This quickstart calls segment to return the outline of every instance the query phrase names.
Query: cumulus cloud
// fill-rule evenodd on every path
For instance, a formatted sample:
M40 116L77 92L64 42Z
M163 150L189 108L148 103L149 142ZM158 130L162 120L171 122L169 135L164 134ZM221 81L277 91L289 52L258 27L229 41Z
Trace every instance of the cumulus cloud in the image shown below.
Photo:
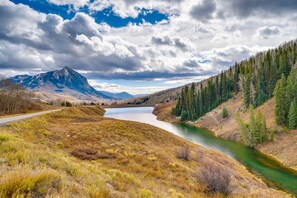
M261 37L265 39L269 39L267 38L271 37L275 36L280 35L281 31L281 29L277 26L265 26L260 28L259 29L258 27L257 32L255 36Z
M191 49L192 44L191 43L188 39L184 38L176 37L171 38L168 36L152 36L151 41L152 44L159 46L165 45L166 46L173 46L182 50Z
M244 60L257 53L266 49L265 47L253 46L255 47L249 47L242 45L231 45L231 46L220 48L215 48L209 51L207 51L203 53L205 56L209 57L211 61L211 65L215 65L218 71L227 69L230 65L232 65L236 62L238 62L242 60Z
M225 1L229 3L230 3L231 8L236 15L240 17L247 17L253 14L259 14L259 13L279 15L277 14L286 14L289 12L296 12L297 9L297 5L296 0L288 0L284 1L276 0L232 0L230 1Z
M89 0L46 0L50 3L52 3L58 5L73 5L74 9L77 10L82 7L88 4Z
M294 38L297 26L295 6L290 4L291 0L280 3L273 1L265 8L263 1L251 1L237 0L225 1L219 0L203 1L161 0L142 1L131 0L127 1L121 0L82 1L76 0L48 1L60 5L70 5L77 8L74 17L70 19L64 19L60 16L55 14L44 14L34 10L22 4L15 4L9 1L0 0L0 72L12 74L15 69L20 73L27 72L31 73L58 69L66 65L84 72L88 78L97 79L112 79L146 80L165 79L177 81L181 79L201 79L219 72L234 64L234 62L247 58L255 52L276 46L283 42ZM168 15L168 20L154 24L146 23L138 25L131 23L124 27L118 28L111 27L106 23L97 24L92 13L107 8L112 8L112 12L121 17L137 17L143 8L149 11L157 10ZM91 13L87 14L77 11L85 5ZM277 6L281 7L278 11L272 12ZM242 9L246 6L248 10L245 14ZM290 16L283 14L290 11ZM263 21L263 14L267 15Z
M202 0L204 1L195 6L191 9L190 14L194 19L205 22L206 21L213 18L213 15L216 10L216 4L214 0Z
M90 85L92 85L96 89L98 90L112 92L117 93L125 91L131 94L140 94L138 93L147 94L156 92L170 88L170 86L158 85L146 85L145 87L143 86L134 86L122 85L114 83L109 82L105 82L94 80L89 80Z

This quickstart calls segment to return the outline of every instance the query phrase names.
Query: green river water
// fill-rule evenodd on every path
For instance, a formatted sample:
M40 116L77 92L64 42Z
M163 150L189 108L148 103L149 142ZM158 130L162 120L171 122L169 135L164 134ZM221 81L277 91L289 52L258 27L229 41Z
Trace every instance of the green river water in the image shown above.
M131 108L114 108L106 109L105 117L141 122L146 123L166 130L172 133L188 140L202 146L222 153L238 161L253 173L261 177L271 186L288 192L296 196L297 196L297 172L284 166L277 161L258 151L245 146L242 144L216 137L211 133L209 131L185 124L174 124L156 120L156 115L152 115L153 107L133 107Z

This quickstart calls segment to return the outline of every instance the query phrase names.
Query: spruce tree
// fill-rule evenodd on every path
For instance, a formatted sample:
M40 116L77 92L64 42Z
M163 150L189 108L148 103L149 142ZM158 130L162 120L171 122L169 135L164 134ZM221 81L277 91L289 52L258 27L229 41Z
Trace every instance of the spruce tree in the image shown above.
M277 124L281 125L285 125L286 123L287 114L286 109L286 99L285 94L286 96L286 89L285 91L286 85L286 79L284 75L282 75L282 77L277 83L274 91L275 101L275 115Z
M290 129L297 129L297 107L295 99L293 102L291 102L290 108L288 116L288 125Z
M250 88L251 88L250 83L251 85L250 80L250 79L249 75L244 77L243 76L242 82L243 96L245 107L248 108L250 106L251 102L251 95L250 97L251 93Z

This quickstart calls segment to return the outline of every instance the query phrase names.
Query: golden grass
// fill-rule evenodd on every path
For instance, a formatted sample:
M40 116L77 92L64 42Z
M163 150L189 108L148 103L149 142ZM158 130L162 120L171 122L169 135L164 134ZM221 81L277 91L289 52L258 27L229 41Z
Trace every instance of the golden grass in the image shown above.
M192 173L201 167L196 155L203 152L203 158L230 167L234 173L232 181L236 189L233 193L232 197L241 197L247 194L254 196L264 192L268 195L283 197L283 193L270 189L248 172L240 165L226 157L193 144L158 128L143 123L131 122L102 118L104 111L97 107L85 107L81 108L67 108L61 111L49 114L12 124L8 127L0 129L0 173L1 177L0 182L0 197L20 196L33 197L38 194L42 197L154 197L222 197L222 194L207 194L205 185L196 181ZM176 159L176 150L187 145L190 149L190 161ZM83 154L105 155L114 156L111 158L92 158L88 160L73 156L73 151L83 151Z
M0 197L44 197L49 194L53 195L61 193L62 186L61 179L60 175L56 172L52 170L42 170L38 171L36 170L32 170L28 167L24 167L20 166L21 167L17 167L12 171L8 171L1 176L0 183Z

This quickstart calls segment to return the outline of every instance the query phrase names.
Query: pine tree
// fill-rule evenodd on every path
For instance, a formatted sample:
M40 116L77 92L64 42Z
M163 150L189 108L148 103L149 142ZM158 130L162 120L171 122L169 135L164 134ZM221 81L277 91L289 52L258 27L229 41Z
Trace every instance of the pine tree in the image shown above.
M286 96L285 98L286 92L285 90L286 86L286 79L284 75L282 75L282 77L277 83L274 91L275 101L275 115L277 124L281 125L285 125L286 123L287 114L286 109Z
M250 106L251 102L251 94L250 87L251 89L250 83L251 85L250 80L250 76L246 76L248 77L244 77L243 76L242 81L243 97L245 106L247 108Z
M295 99L293 102L291 102L290 108L288 116L288 125L290 129L297 129L297 107Z
M293 70L292 70L290 74L287 79L286 96L288 101L291 102L294 100L296 100L297 102L297 72ZM288 108L286 109L289 109L289 105ZM287 104L290 105L290 103Z
M228 98L228 87L227 78L225 73L223 73L222 80L222 101L226 101Z
M241 136L243 140L244 144L250 147L255 147L257 144L265 142L267 140L271 139L271 138L267 136L271 136L271 133L268 131L265 118L262 113L259 110L255 116L255 114L252 106L250 106L249 111L250 116L250 120L248 124L244 123L241 118L237 114L237 123L239 124L240 128Z
M248 140L247 145L251 147L255 147L257 143L257 137L259 133L258 128L259 128L257 120L255 117L254 110L253 112L253 108L251 105L249 108L250 119L248 135Z

